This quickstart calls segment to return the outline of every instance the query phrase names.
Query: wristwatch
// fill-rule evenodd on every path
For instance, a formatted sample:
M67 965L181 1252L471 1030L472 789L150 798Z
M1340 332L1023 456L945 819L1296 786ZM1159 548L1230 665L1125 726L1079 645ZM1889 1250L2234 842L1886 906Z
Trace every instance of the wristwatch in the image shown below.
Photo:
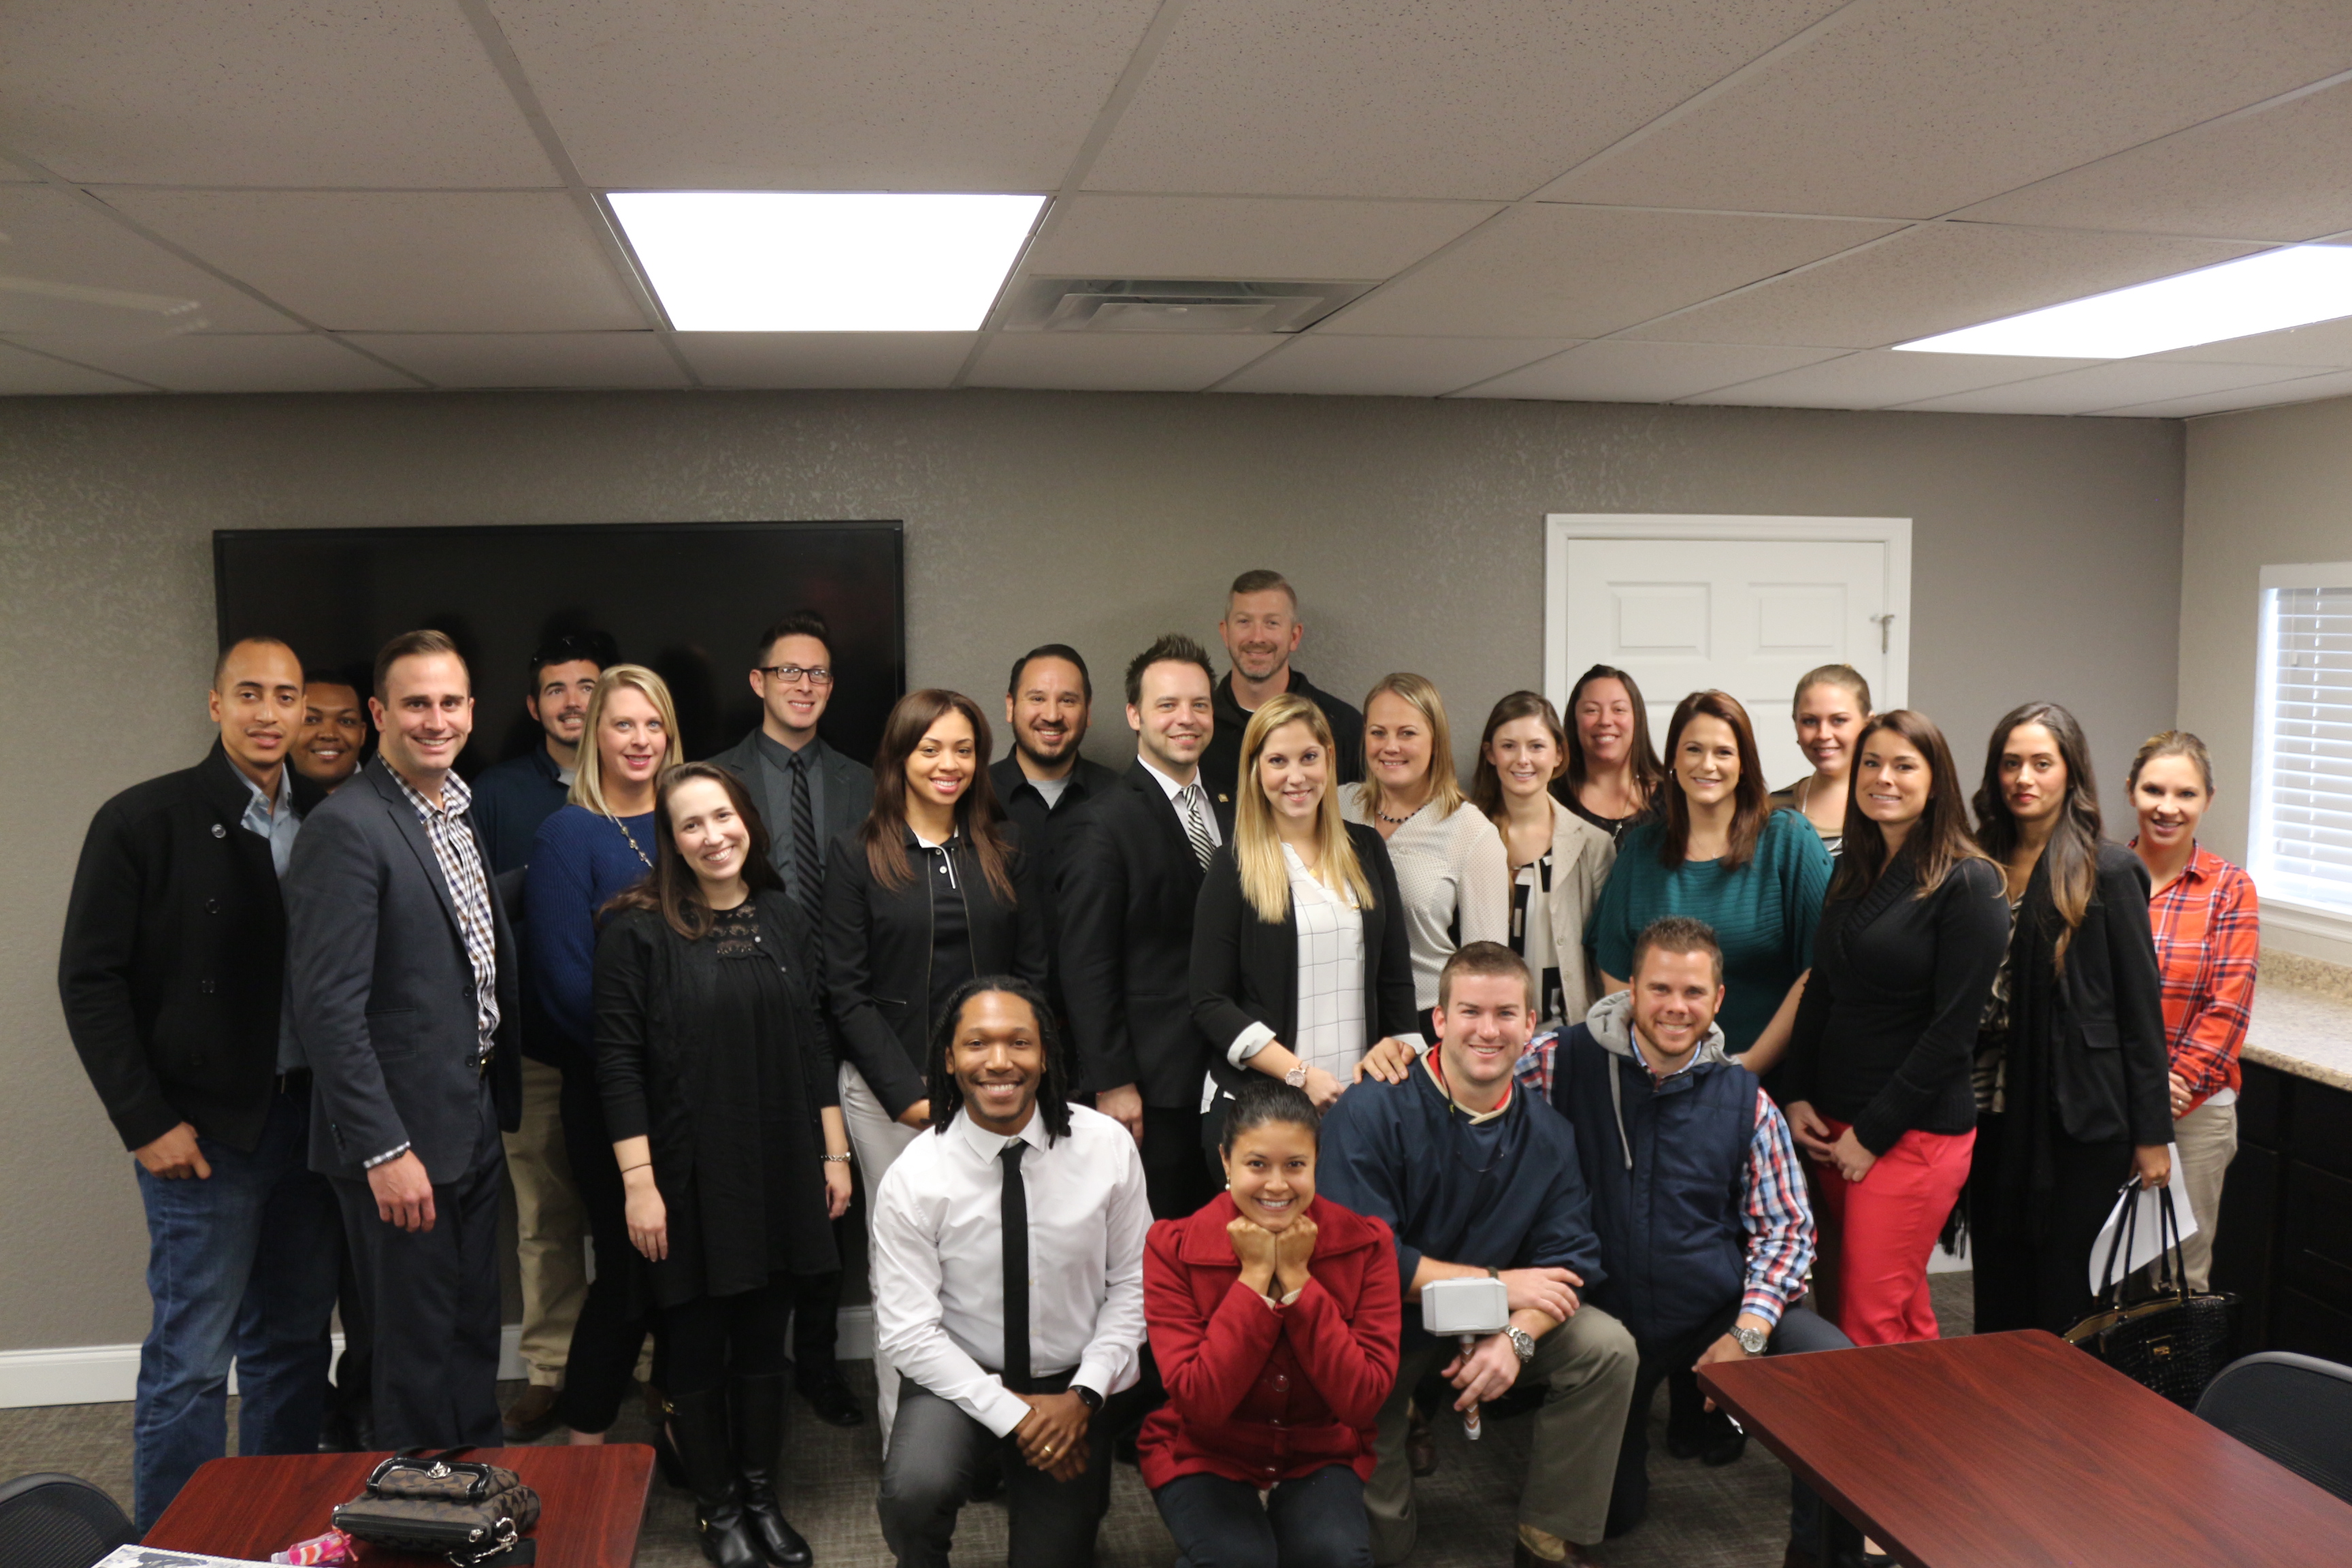
M1768 1352L1769 1337L1769 1331L1735 1324L1729 1331L1744 1352L1750 1356L1762 1356Z
M1090 1412L1098 1412L1103 1406L1103 1396L1090 1386L1072 1383L1067 1391L1076 1395Z
M1534 1359L1536 1352L1535 1340L1522 1329L1514 1325L1507 1327L1505 1332L1520 1363L1524 1366Z
M1305 1061L1295 1061L1294 1067L1285 1073L1283 1081L1291 1087L1303 1089L1310 1068Z

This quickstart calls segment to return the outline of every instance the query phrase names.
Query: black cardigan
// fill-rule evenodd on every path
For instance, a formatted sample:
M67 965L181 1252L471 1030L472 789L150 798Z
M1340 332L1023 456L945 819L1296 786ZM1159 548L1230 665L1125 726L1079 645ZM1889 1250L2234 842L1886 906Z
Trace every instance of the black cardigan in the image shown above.
M933 1020L929 1015L932 925L931 889L921 875L893 889L872 877L861 828L837 835L829 847L824 894L825 973L838 1046L894 1119L929 1096L925 1074ZM1013 844L1008 865L1016 898L1004 904L982 873L966 835L959 834L950 846L964 902L975 976L1007 973L1042 989L1047 980L1047 943L1043 901L1033 860L1020 852L1017 830L1008 823L1003 829Z
M1196 905L1191 974L1192 1015L1208 1045L1209 1071L1227 1096L1253 1069L1232 1066L1225 1054L1235 1037L1254 1023L1269 1026L1278 1042L1289 1047L1297 1032L1297 925L1294 909L1279 922L1264 921L1244 898L1232 844L1217 849L1209 863ZM1425 1032L1418 1012L1402 895L1385 843L1372 826L1346 824L1357 855L1374 889L1373 902L1362 910L1367 1047L1383 1037Z
M1812 949L1814 957L1780 1078L1783 1102L1810 1101L1824 1115L1853 1125L1858 1142L1881 1156L1907 1131L1959 1135L1976 1125L1971 1068L1979 1028L2009 937L2010 923L2001 870L1988 859L1963 860L1923 900L1913 857L1898 854L1869 890L1825 904Z

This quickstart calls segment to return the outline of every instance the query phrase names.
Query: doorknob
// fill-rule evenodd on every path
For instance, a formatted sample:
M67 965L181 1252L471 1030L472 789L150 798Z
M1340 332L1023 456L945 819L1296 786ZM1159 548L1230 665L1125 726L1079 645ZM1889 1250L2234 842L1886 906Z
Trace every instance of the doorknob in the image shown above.
M1882 637L1882 656L1885 655L1891 651L1891 627L1893 621L1896 618L1894 613L1871 616L1868 619L1880 626Z

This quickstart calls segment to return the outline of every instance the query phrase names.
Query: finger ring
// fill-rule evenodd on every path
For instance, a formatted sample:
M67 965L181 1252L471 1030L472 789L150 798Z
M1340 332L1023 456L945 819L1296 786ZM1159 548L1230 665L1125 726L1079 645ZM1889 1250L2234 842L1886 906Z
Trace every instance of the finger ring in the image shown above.
M1055 1450L1052 1446L1048 1445L1044 1447L1042 1451L1045 1456L1051 1456Z

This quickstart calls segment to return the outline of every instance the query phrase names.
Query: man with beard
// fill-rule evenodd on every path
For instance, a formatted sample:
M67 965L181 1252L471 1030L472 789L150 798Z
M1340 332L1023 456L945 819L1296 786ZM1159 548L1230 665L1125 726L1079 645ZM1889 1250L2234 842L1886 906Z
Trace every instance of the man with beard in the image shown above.
M1358 710L1339 698L1318 689L1289 663L1304 635L1295 591L1279 573L1261 569L1244 573L1234 581L1219 631L1232 666L1214 691L1215 731L1200 762L1203 780L1213 794L1234 795L1243 738L1252 714L1270 698L1288 690L1310 700L1323 711L1333 731L1337 784L1358 783L1364 777L1363 718Z
M527 864L539 826L565 803L576 768L589 699L604 667L617 661L612 638L599 632L558 637L541 645L532 655L525 709L542 731L542 741L521 756L488 767L473 782L473 812L495 876L520 869Z
M1061 984L1054 891L1059 848L1076 807L1118 782L1112 771L1078 754L1090 723L1091 678L1082 656L1066 644L1048 643L1025 653L1012 668L1005 701L1006 720L1013 742L1009 753L991 765L991 781L997 799L1018 827L1024 853L1036 858L1049 948L1048 1000L1058 1017L1067 1017Z

